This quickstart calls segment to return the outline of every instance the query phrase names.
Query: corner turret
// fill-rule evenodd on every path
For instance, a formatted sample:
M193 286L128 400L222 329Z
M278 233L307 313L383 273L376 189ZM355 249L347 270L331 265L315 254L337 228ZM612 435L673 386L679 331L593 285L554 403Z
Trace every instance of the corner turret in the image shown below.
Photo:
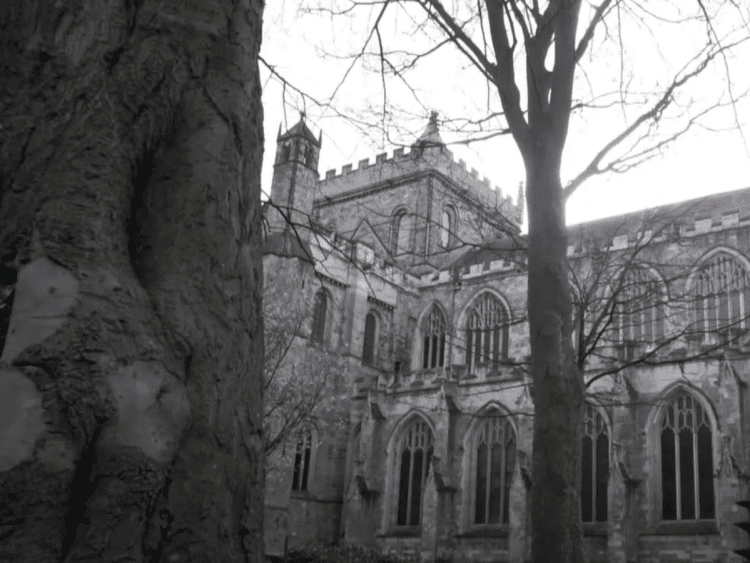
M307 238L309 231L309 220L312 215L314 195L318 187L318 164L322 138L322 131L317 139L305 122L305 113L301 112L299 122L284 133L279 129L271 190L269 211L267 216L270 233L289 230L294 227L298 235Z
M300 111L300 121L283 134L280 125L277 137L277 148L274 166L277 167L292 162L296 162L317 173L319 155L322 142L322 131L317 140L305 122L305 113Z

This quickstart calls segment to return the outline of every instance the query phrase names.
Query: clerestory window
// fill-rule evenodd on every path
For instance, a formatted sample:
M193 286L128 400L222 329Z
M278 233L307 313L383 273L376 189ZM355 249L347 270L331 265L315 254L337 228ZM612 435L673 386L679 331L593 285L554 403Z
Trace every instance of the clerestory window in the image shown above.
M721 253L716 255L701 268L697 275L694 286L694 319L697 332L706 333L721 331L735 336L742 329L750 326L746 318L750 307L750 285L747 271L735 258L725 253Z
M614 342L630 346L653 346L663 338L664 331L663 294L659 281L645 268L636 267L629 270L618 282L613 321Z
M402 254L411 250L410 242L411 242L408 213L405 209L401 209L393 215L391 234L391 250L394 255Z
M456 212L450 205L446 205L442 211L441 218L440 241L441 246L446 249L452 248L454 245L456 226Z

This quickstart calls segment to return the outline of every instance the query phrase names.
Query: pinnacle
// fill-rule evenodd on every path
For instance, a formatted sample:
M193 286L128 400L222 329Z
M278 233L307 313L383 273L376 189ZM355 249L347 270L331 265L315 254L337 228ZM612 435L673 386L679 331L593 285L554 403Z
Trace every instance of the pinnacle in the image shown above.
M439 133L439 128L437 119L438 117L438 112L432 111L426 128L422 134L417 140L417 144L431 146L446 146Z

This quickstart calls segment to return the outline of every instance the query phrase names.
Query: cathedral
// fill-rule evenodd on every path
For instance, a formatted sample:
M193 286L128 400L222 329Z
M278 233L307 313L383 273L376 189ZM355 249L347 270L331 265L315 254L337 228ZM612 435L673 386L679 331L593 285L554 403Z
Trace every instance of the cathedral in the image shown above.
M530 558L530 494L535 482L531 464L534 392L529 372L526 263L522 230L523 196L512 200L453 156L441 139L436 113L413 145L320 174L317 168L321 142L303 120L278 136L270 201L264 206L264 306L297 314L274 384L283 407L293 395L320 399L268 456L264 527L267 557L281 558L294 549L339 543L373 546L412 560L466 562L525 562ZM582 450L581 509L587 562L740 562L734 551L747 547L748 536L734 524L747 520L746 510L735 503L747 498L750 469L746 441L750 427L750 188L570 227L568 251L573 309L573 342L587 388ZM277 416L270 425L285 425L293 416Z

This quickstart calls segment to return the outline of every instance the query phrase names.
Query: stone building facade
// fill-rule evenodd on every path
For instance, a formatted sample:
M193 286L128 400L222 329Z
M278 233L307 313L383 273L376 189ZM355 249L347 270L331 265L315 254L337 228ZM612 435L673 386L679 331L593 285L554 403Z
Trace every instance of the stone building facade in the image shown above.
M526 366L529 359L524 245L519 226L523 210L454 158L442 141L434 113L424 132L411 147L318 176L317 161L321 144L303 121L279 136L265 250L265 279L287 303L307 303L308 316L295 343L299 359L312 346L335 358L337 373L326 395L330 400L300 428L273 470L267 489L266 545L269 556L310 544L351 542L437 561L527 561L529 556L533 389ZM573 336L590 393L584 424L582 506L587 559L592 562L739 561L733 551L748 542L734 523L747 518L736 502L747 497L750 348L750 193L750 189L571 227L569 253L578 331Z

